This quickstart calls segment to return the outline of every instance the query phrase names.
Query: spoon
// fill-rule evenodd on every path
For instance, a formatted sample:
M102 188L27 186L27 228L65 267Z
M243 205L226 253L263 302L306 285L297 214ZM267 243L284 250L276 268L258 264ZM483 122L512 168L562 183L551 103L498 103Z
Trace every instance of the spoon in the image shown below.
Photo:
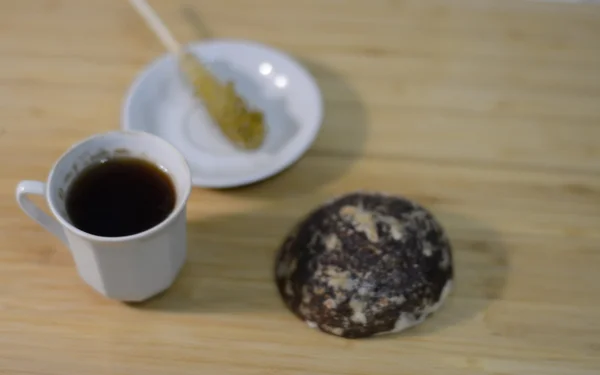
M264 123L264 116L260 111L250 110L242 98L237 94L234 83L230 81L223 84L212 74L194 54L184 49L174 37L165 24L145 0L129 0L132 5L168 51L177 57L179 65L185 79L187 79L194 89L194 97L203 102L207 111L218 126L225 137L236 146L241 149L250 150L258 149L264 142L266 131L266 127Z

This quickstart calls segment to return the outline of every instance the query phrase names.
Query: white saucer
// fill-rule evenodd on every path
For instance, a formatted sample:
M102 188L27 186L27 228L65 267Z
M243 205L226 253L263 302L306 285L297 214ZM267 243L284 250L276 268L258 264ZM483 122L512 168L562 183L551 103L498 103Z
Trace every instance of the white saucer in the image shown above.
M323 116L323 105L321 93L314 79L300 64L284 53L254 42L231 40L214 40L188 45L189 49L199 57L219 79L233 80L239 93L250 105L263 111L268 129L265 141L261 149L254 151L242 151L231 145L214 125L199 101L193 99L189 86L180 74L175 57L170 54L163 55L146 67L134 81L127 94L122 111L121 127L125 129L138 130L155 134L170 142L183 153L189 164L192 174L192 181L195 186L222 188L245 185L265 179L280 172L294 163L304 154L313 142L320 128Z

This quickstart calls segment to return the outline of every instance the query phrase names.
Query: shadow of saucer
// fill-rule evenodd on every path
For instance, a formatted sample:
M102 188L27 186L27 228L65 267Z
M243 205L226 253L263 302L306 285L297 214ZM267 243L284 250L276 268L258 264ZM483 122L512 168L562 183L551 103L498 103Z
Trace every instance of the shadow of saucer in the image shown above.
M265 198L275 198L312 193L320 187L341 177L362 154L367 134L367 114L362 100L354 88L334 69L301 56L291 55L313 75L320 89L324 103L324 115L322 126L315 142L306 155L280 173L261 181L241 187L221 189L226 193ZM208 28L197 8L189 4L180 6L181 13L198 38L203 39L215 38L212 31ZM285 122L285 111L280 111L280 115L273 116L273 124L277 124L280 118ZM320 168L316 170L324 159L336 166L333 168ZM283 131L283 138L289 135L289 131ZM280 103L280 108L286 108ZM314 159L309 162L305 159Z
M294 164L279 174L259 182L241 187L222 189L226 193L235 194L257 198L283 198L312 193L321 187L342 177L362 154L368 132L367 116L363 101L355 90L341 75L325 65L302 58L297 58L315 78L321 91L324 103L324 116L322 126L314 143L307 153Z

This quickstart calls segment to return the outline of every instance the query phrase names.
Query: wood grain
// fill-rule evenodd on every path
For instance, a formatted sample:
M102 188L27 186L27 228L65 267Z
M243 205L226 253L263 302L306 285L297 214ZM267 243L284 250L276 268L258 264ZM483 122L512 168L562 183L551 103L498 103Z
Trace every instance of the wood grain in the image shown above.
M465 0L307 0L151 1L181 40L198 39L198 30L179 12L182 4L195 6L213 36L253 39L279 47L300 59L318 79L327 104L324 127L313 147L299 163L278 177L254 186L227 191L194 189L189 204L189 259L180 278L168 293L136 307L102 299L79 279L68 250L20 211L14 199L15 184L22 179L44 179L53 161L71 144L91 134L117 128L123 94L141 67L164 51L124 0L22 0L0 2L0 242L0 374L60 375L211 374L349 375L396 374L592 375L600 372L600 46L600 5L535 1ZM447 228L455 248L458 287L442 310L421 326L400 335L360 341L342 340L309 329L283 308L271 279L273 253L295 220L326 198L356 189L384 190L414 198L430 208Z

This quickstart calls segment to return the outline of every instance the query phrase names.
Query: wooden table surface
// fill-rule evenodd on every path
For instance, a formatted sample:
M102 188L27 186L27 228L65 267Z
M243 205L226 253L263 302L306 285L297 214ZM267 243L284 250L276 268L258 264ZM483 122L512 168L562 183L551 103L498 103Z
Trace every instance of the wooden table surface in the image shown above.
M68 250L19 210L14 198L15 185L22 179L44 180L53 161L71 144L94 133L118 128L123 94L139 70L164 50L125 0L5 0L0 2L0 233L0 374L173 375L185 374L376 375L420 374L575 375L600 374L600 5L519 0L306 0L150 1L184 41L198 38L198 29L181 15L181 4L193 4L213 36L252 39L278 47L299 58L313 72L321 86L327 106L323 130L312 148L292 169L264 183L230 191L194 189L189 204L189 260L174 287L158 299L136 307L104 299L79 280ZM283 307L271 278L273 255L284 234L302 214L329 196L361 188L387 191L416 199L432 210L448 230L455 249L457 286L447 304L423 325L399 335L359 341L341 339L310 330Z

